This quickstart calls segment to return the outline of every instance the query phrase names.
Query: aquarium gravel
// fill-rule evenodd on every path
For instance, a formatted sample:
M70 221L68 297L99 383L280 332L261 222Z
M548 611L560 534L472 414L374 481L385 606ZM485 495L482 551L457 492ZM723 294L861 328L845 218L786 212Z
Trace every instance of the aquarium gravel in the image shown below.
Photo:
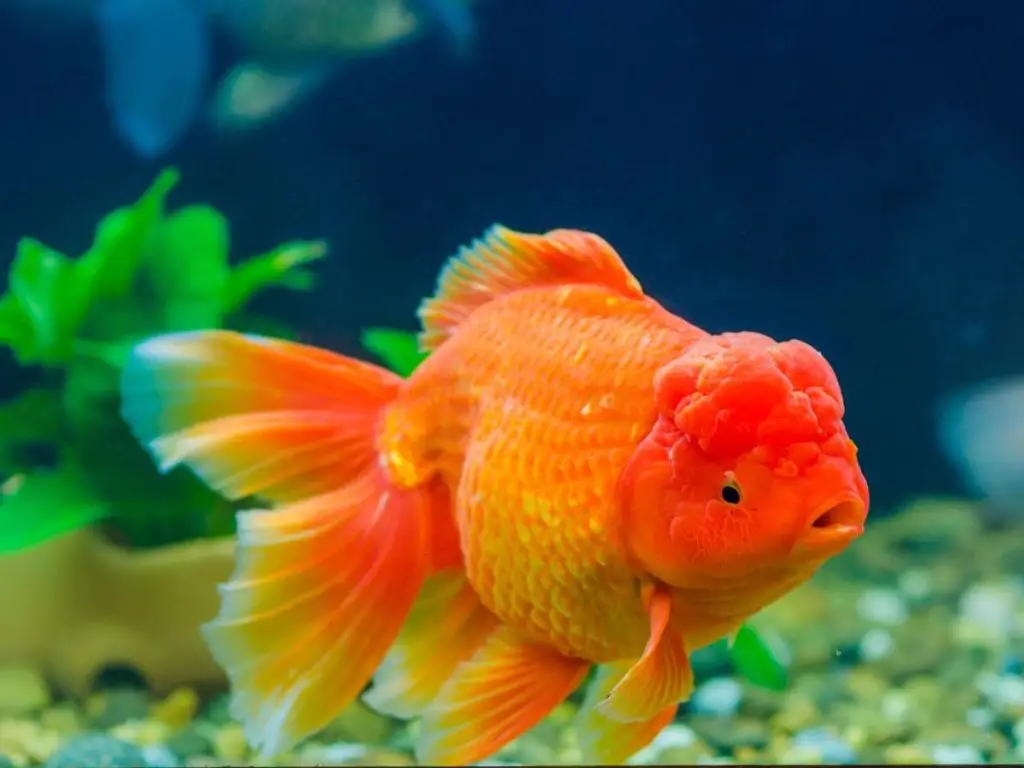
M725 647L717 644L694 655L698 689L677 720L630 762L647 764L816 763L957 764L1024 763L1024 584L1024 527L991 527L965 502L924 500L890 518L873 524L866 535L807 585L758 616L754 623L789 664L790 685L777 693L733 677ZM156 700L132 687L100 690L81 703L54 698L38 669L0 668L0 766L81 766L216 766L254 763L240 726L229 717L224 694L205 700L186 688ZM412 765L411 748L417 725L397 723L357 704L293 753L275 758L269 765ZM566 703L543 723L504 750L491 764L571 764L579 761L572 725L575 704Z

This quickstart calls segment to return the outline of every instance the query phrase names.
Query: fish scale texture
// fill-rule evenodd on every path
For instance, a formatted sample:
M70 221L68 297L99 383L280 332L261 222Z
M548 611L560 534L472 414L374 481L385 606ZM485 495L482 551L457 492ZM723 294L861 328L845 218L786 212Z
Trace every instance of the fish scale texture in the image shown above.
M616 493L617 478L656 418L653 378L659 367L677 356L702 333L648 302L625 299L598 285L526 290L504 297L478 310L425 365L401 400L402 418L389 417L396 430L423 414L448 430L425 429L419 434L435 436L433 445L418 445L419 456L437 454L454 491L455 513L469 578L484 604L506 623L566 654L597 662L639 656L647 640L647 624L634 574L626 561L619 529L621 516Z

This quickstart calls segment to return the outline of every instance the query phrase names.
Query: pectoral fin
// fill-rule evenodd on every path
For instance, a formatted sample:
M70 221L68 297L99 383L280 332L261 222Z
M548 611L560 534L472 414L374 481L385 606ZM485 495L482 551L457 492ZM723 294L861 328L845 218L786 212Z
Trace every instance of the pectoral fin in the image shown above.
M642 722L656 717L668 707L688 698L693 688L693 674L681 633L670 624L671 597L667 590L660 587L648 587L644 596L650 619L650 636L642 657L633 664L612 689L606 698L597 705L597 711L609 719L624 722Z

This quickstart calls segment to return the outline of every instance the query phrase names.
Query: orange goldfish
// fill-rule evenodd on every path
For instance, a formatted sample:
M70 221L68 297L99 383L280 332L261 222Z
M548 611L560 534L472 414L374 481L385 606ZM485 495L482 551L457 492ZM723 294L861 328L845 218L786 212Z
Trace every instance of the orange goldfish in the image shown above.
M611 245L594 234L567 229L532 236L496 226L445 266L435 296L421 305L421 346L432 353L408 380L365 362L295 343L218 331L162 335L137 345L123 374L124 416L164 470L184 464L230 499L257 497L269 508L239 513L236 573L222 588L222 610L203 632L233 686L232 711L263 756L277 754L329 723L373 681L363 700L384 714L421 719L416 758L428 764L461 765L489 757L544 718L598 668L576 722L583 759L596 763L620 763L654 738L693 690L689 653L735 631L747 617L794 588L863 532L869 492L843 421L844 405L837 379L822 355L801 341L778 342L752 331L711 335L669 312L646 294Z

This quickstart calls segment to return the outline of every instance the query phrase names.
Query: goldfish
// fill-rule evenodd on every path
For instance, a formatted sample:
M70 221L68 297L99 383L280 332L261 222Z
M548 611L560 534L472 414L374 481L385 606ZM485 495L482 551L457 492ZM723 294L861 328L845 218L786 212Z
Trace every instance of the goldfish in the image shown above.
M430 354L407 379L370 363L299 343L218 330L159 335L138 343L123 370L122 415L163 472L185 465L226 498L254 500L237 518L237 570L221 590L220 611L202 630L215 660L226 670L232 691L231 711L260 755L274 756L322 728L358 698L381 713L421 723L414 755L423 764L456 765L485 760L542 720L593 674L577 717L579 748L586 763L619 763L652 741L694 686L691 653L736 631L748 617L796 587L863 533L869 504L868 487L843 421L844 404L837 377L825 358L808 344L747 331L709 334L651 299L610 244L595 233L565 229L530 235L496 225L451 258L440 274L436 293L419 307L421 347Z
M389 50L432 30L439 30L459 57L468 57L476 38L476 25L467 0L42 0L13 0L15 7L51 18L93 22L98 30L105 75L104 94L116 134L141 157L149 159L165 156L206 115L213 127L223 131L257 127L280 116L322 87L347 60ZM208 104L207 89L212 76L211 38L213 26L225 30L250 57L236 65L222 78Z

